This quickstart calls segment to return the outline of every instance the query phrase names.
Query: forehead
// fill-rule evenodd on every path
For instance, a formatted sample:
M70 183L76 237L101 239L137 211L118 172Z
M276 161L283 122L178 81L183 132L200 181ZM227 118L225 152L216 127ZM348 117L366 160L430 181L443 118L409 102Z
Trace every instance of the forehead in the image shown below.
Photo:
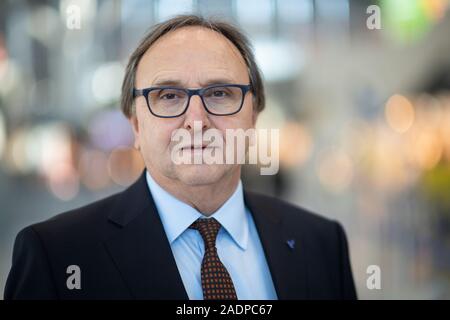
M164 78L172 79L177 78L183 78L187 81L186 76L190 79L195 78L199 81L207 77L222 78L231 78L235 81L248 81L248 76L247 67L243 58L239 51L232 42L222 35L212 30L201 27L184 27L177 30L170 32L159 39L145 52L138 66L136 77L137 82L144 82L152 85L155 79Z

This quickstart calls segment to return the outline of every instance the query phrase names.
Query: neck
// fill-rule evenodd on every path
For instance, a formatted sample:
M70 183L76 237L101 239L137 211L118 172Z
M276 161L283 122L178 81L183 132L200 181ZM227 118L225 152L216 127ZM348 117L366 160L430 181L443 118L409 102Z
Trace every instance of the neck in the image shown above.
M238 185L240 177L240 165L230 173L225 175L218 181L211 184L193 185L188 185L177 179L172 179L157 173L148 168L147 169L156 183L179 200L186 203L200 212L205 216L210 216L222 206L231 196L235 191Z

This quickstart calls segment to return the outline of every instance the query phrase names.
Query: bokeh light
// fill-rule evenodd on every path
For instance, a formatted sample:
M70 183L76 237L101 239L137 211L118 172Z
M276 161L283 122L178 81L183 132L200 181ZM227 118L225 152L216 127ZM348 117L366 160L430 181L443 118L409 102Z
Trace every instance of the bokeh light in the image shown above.
M414 119L414 109L410 101L405 97L401 95L396 94L389 98L386 104L385 112L386 120L392 129L400 133L404 133L410 128L413 123Z
M339 148L332 148L321 151L319 157L317 171L318 176L322 185L328 190L332 192L339 193L344 192L351 184L353 176L353 164L349 155L343 150Z
M95 71L93 75L92 82L92 92L95 99L99 104L106 104L117 101L119 99L121 91L121 86L124 73L124 67L120 63L116 62L105 64L98 67Z
M143 159L140 154L136 149L128 147L118 147L113 150L109 156L107 166L109 174L112 180L117 184L123 186L128 186L132 182L137 179L144 167Z

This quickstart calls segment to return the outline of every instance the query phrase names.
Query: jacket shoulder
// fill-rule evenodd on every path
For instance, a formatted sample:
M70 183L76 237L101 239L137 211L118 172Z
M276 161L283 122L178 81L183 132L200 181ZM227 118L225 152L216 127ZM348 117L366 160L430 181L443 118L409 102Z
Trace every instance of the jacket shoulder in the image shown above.
M46 220L31 225L27 227L32 229L39 234L59 238L63 237L67 239L73 235L78 238L81 235L101 234L103 228L107 228L108 216L120 197L121 193L117 193L80 207L60 213Z

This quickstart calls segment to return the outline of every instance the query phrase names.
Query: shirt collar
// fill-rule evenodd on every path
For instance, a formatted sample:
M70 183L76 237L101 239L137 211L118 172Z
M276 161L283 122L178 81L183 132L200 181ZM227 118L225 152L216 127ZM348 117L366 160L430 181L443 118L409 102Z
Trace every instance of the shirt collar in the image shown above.
M199 218L207 218L200 212L194 208L178 199L161 187L151 176L146 169L146 177L147 183L154 200L157 209L170 244L174 241L195 221ZM248 223L244 201L242 183L240 179L237 188L228 200L216 211L209 218L214 217L230 235L235 242L244 250L246 249L248 240Z

